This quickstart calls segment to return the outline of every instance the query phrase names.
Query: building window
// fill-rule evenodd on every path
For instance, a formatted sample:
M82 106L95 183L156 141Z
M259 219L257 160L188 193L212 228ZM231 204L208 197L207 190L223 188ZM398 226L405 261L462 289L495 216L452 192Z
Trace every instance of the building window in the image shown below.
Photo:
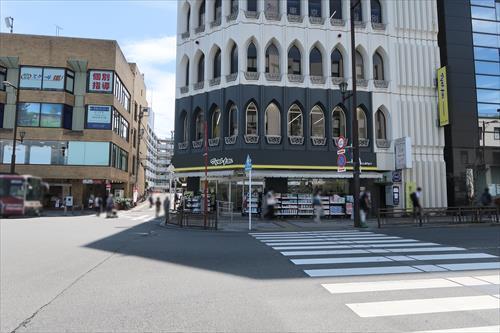
M220 136L220 127L221 113L219 108L217 108L213 111L212 116L212 120L211 137L214 138L219 138Z
M238 135L238 110L236 106L234 105L232 105L229 110L229 133L228 133L230 137Z
M190 32L190 20L191 12L191 8L188 2L188 7L186 19L186 28L185 32Z
M342 55L338 49L334 49L334 50L331 55L331 76L334 77L344 77L343 68L343 59Z
M231 56L230 62L231 60L230 67L230 74L234 74L238 72L238 49L236 44L234 44L231 50L231 53L230 58Z
M265 114L265 130L266 135L270 135L279 136L281 135L281 116L279 108L274 103L270 103L266 109Z
M230 14L236 14L238 12L239 8L239 0L230 0Z
M114 94L118 101L120 105L122 105L127 112L130 112L130 94L123 84L122 82L116 74L115 77Z
M248 47L247 54L247 72L257 72L257 50L253 42L251 42Z
M114 111L113 109L113 132L114 132L128 142L129 140L129 124L127 120L120 114L120 112L115 109Z
M183 111L181 115L182 122L182 126L180 134L181 140L183 142L187 142L188 140L188 119L187 112Z
M264 5L264 9L265 13L266 13L272 17L276 17L279 16L280 11L279 4L279 0L264 0L265 4Z
M363 79L365 78L364 73L364 67L363 58L359 51L356 50L356 79Z
M266 73L279 74L280 72L280 67L279 52L277 48L274 44L270 44L267 49L266 52Z
M308 7L310 17L322 17L322 10L321 1L323 0L309 0L309 9Z
M361 108L359 107L357 108L358 128L358 133L359 139L368 139L368 132L367 119L365 111Z
M330 0L330 17L336 19L342 19L342 0Z
M205 1L203 0L202 1L199 8L198 21L198 26L201 27L205 25Z
M203 112L202 110L198 110L195 117L195 141L203 140L204 138L204 117Z
M288 74L300 75L302 74L301 67L301 54L298 48L294 45L290 48L290 49L288 53Z
M371 0L371 21L375 23L382 23L382 9L379 0Z
M221 4L221 0L215 0L214 9L214 21L218 21L221 20L222 10Z
M294 104L290 107L290 108L288 112L287 122L288 126L288 136L303 136L303 118L302 111L298 105Z
M500 127L495 127L494 130L494 140L500 140Z
M310 115L310 132L312 137L317 137L324 138L325 136L325 119L323 110L317 105L312 108Z
M61 104L37 103L18 103L18 126L31 127L35 127L58 128L65 127L63 123L63 118L72 116L72 107Z
M300 16L301 14L301 5L300 0L287 0L287 14L290 15L295 15Z
M128 153L115 144L111 144L111 166L115 168L119 169L123 171L128 171Z
M256 105L252 102L247 106L246 113L246 135L258 135L258 116L257 109Z
M4 110L4 104L1 104L0 102L0 128L3 128Z
M190 62L189 64L189 59L188 59L186 64L185 71L185 86L188 87L189 85L189 68Z
M376 123L376 138L386 140L387 138L387 127L386 118L384 114L381 110L377 110L375 117Z
M6 87L6 85L2 83L7 80L7 69L5 67L1 67L0 65L0 90L5 91Z
M218 48L214 57L213 70L213 78L220 78L221 74L221 52Z
M378 52L375 52L374 56L373 57L373 79L376 80L384 80L384 73L383 60L381 56Z
M137 133L135 129L132 129L133 146L133 148L136 148Z
M203 82L204 80L204 56L203 53L198 61L198 78L197 76L198 82Z
M358 22L362 21L362 8L361 1L359 0L351 0L351 6L353 6L354 4L353 13L354 21L358 21Z
M66 91L73 94L74 88L74 72L64 68L40 67L36 67L22 66L20 70L20 88L25 89L50 90L61 91ZM6 70L2 67L0 70L0 77L3 76L2 83L6 76Z
M341 136L345 137L346 135L346 119L344 111L339 107L337 107L333 110L332 115L332 135L335 139Z
M247 0L247 11L252 12L257 12L257 0Z
M310 75L313 76L323 76L322 57L321 53L317 47L315 47L311 50L310 55Z

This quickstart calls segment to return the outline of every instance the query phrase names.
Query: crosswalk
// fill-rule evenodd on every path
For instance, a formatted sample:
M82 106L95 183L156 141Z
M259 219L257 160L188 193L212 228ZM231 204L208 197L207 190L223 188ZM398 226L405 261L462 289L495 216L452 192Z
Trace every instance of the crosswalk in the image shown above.
M471 325L466 327L431 330L427 332L500 332L500 259L492 254L473 251L457 246L450 246L376 233L353 230L335 231L250 233L255 239L279 252L308 276L316 278L321 277L322 287L329 293L343 298L343 304L358 317L364 320L379 318L411 318L421 316L431 316L461 313L471 313ZM482 325L477 325L477 313L486 312ZM324 283L324 278L333 278L328 283ZM467 326L462 322L459 326Z
M155 216L153 212L149 213L139 212L129 211L125 211L127 212L119 213L118 216L119 218L123 218L139 222L145 222L155 218Z

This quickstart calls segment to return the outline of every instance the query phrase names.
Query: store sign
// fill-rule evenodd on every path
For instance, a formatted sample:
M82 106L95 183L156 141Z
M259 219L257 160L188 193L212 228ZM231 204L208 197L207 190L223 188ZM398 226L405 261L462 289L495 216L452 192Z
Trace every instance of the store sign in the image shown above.
M404 138L399 138L394 141L395 149L395 169L398 170L412 168L412 152L411 137L402 137Z
M92 92L112 92L113 72L109 71L91 70L89 73L89 83L88 90Z
M222 158L213 158L210 160L210 164L214 166L224 166L234 164L234 162L232 158L224 157Z
M64 83L65 71L64 69L56 68L45 68L43 74L43 89L52 89L63 90L64 88Z
M88 105L87 110L87 124L86 128L91 129L111 129L111 122L112 108L111 106L95 105Z
M30 88L41 89L43 74L43 68L39 67L21 67L20 80L20 87L23 88Z
M444 126L449 124L449 119L447 93L447 76L446 67L442 67L437 70L438 92L438 98L439 120L439 126L443 127Z

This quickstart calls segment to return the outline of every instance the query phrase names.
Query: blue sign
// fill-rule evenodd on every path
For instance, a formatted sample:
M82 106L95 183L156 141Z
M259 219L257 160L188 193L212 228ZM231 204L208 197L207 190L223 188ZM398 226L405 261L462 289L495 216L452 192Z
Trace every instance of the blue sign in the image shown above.
M112 107L103 105L87 105L86 126L87 129L111 129Z
M400 183L402 181L402 177L401 170L397 170L392 172L392 182L395 183Z
M246 159L245 166L245 171L251 171L252 169L252 161L249 155L248 154Z
M343 167L345 166L347 161L346 162L346 158L345 155L341 154L342 155L338 155L337 164L338 167Z

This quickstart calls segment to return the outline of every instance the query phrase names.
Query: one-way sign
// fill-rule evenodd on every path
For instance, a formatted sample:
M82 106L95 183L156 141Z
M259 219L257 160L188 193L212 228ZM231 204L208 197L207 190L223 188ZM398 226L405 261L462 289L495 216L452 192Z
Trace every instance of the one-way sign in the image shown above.
M252 161L249 155L248 154L246 159L245 166L245 171L247 172L252 170Z

